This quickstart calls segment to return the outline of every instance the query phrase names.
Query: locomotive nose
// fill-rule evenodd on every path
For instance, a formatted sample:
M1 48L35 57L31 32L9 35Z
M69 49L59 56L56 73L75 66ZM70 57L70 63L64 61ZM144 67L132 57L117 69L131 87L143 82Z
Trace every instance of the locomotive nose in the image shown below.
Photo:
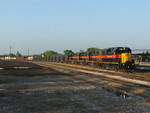
M128 60L125 64L125 68L127 69L131 69L132 65L133 64L129 61Z
M122 58L121 60L122 64L128 62L126 61L131 61L131 53L123 53L121 54Z

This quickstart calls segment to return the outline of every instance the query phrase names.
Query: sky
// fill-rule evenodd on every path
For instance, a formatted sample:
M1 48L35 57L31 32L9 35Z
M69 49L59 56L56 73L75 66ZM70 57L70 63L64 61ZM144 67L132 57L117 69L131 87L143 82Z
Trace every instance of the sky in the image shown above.
M85 50L90 47L96 47L101 49L105 48L114 47L129 47L132 49L150 49L150 0L0 0L0 54L9 54L11 45L12 52L18 51L22 54L27 56L29 47L30 54L41 54L47 50L51 50L63 53L64 50L69 49L77 53L80 49Z

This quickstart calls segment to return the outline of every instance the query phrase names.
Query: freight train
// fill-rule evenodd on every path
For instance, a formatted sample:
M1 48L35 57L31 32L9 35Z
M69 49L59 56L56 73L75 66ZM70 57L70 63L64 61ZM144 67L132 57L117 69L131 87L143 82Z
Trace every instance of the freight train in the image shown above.
M102 49L101 49L97 51L87 52L75 53L69 56L59 55L57 55L49 57L38 57L34 58L34 60L38 60L54 62L70 63L73 64L90 65L99 67L103 69L104 69L109 66L110 67L115 70L128 71L134 70L135 66L135 62L134 58L133 58L131 53L131 49L127 47L112 47L114 48Z

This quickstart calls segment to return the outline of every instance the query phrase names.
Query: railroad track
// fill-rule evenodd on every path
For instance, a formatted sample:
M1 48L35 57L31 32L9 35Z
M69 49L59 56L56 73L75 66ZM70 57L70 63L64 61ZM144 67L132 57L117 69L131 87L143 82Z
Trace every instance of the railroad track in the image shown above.
M95 73L89 73L80 71L78 70L83 70L83 69L79 69L79 66L77 70L75 67L77 66L73 65L74 68L73 68L67 64L55 63L41 62L32 62L38 64L42 66L54 69L58 71L63 72L73 79L82 81L86 83L88 83L95 86L102 88L108 92L114 93L116 95L120 97L125 98L131 97L135 95L138 95L148 99L150 102L150 96L149 98L150 92L149 88L150 86L150 82L146 82L149 84L144 84L133 83L132 81L128 81L120 80L113 78L111 78L104 76L103 75L108 75L108 73L102 73L101 72L102 76L94 74ZM61 64L61 66L59 65ZM84 68L84 66L82 67ZM86 71L85 69L84 71ZM98 73L97 71L96 73ZM65 66L66 65L68 66ZM69 76L70 75L72 76Z
M136 84L142 85L150 87L150 79L148 75L146 74L147 75L136 73L129 73L117 72L110 70L105 70L94 68L88 67L88 68L83 66L73 65L68 64L56 63L40 62L34 62L36 63L43 66L47 66L52 68L52 67L56 69L61 68L61 69L65 69L73 71L81 72L82 73L86 73L102 77L106 78L113 79L117 80L131 83Z
M105 73L109 74L123 77L133 79L141 80L145 81L150 82L150 76L149 78L150 74L150 73L141 73L144 71L140 71L140 73L138 72L131 73L121 72L117 72L112 70L108 70L104 69L106 70L102 69L93 67L86 66L76 65L70 64L60 63L46 62L37 62L36 60L36 63L41 64L43 63L48 64L52 64L56 65L61 66L69 67L77 69L82 69L90 71L98 72Z

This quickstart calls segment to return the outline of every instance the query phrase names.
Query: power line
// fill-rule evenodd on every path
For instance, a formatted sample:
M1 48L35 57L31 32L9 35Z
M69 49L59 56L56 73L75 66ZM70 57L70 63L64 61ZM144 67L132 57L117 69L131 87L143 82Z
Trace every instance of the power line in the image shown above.
M150 49L132 49L132 51L144 52L149 51L150 51Z

